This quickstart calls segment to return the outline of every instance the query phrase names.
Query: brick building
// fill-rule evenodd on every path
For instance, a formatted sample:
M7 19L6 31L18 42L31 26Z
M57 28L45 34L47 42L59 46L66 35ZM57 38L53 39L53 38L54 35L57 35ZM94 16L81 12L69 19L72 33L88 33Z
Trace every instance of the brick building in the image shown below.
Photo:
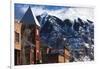
M49 48L46 48L46 58L42 58L44 57L42 54L40 49L41 47L40 40L41 42L40 37L40 25L34 13L32 12L30 6L20 21L16 21L15 19L15 28L14 26L15 30L14 28L15 38L15 46L14 50L15 54L15 65L26 65L31 64L46 63L60 63L69 62L70 58L70 54L68 49L66 48L64 48L62 53L52 53L49 51L53 51L53 50L58 51L54 49L52 50ZM47 61L44 61L45 60Z
M68 49L67 48L61 49L57 50L59 49L50 48L45 49L47 50L46 54L44 55L46 56L44 60L43 58L43 63L65 63L70 61L71 57L71 56Z

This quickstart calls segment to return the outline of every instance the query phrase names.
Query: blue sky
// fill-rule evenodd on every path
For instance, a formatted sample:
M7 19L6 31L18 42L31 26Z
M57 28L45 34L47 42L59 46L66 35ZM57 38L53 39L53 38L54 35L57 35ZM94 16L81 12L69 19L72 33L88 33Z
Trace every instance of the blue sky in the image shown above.
M36 16L39 15L40 15L46 12L47 13L50 15L53 15L63 20L67 18L72 19L72 20L77 18L78 17L82 18L83 19L90 19L91 20L92 19L93 21L93 9L91 8L86 8L76 7L62 6L57 6L43 5L28 4L20 4L16 3L14 6L15 10L15 19L20 20L21 20L21 19L27 10L30 5L32 12L34 12Z
M30 6L32 8L42 8L43 10L47 10L52 11L59 10L63 8L67 8L66 9L69 7L61 6L53 6L45 5L41 5L29 4L15 4L14 8L15 6L15 19L21 19L24 14L24 9L26 12L26 9ZM22 11L23 9L23 13Z

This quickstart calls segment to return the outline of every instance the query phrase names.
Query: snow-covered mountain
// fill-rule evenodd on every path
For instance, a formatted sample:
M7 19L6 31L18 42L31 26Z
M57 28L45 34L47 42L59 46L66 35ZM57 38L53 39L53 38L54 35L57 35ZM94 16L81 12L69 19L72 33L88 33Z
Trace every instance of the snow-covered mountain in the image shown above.
M44 13L38 16L37 17L38 21L39 20L41 27L40 35L41 39L42 42L48 45L48 46L53 48L60 49L64 48L65 45L70 50L72 55L73 55L74 61L84 61L86 57L89 59L87 60L93 60L94 58L94 49L93 51L94 45L94 26L92 21L87 19L87 20L84 21L84 20L78 17L77 19L74 19L74 21L71 21L70 18L68 19L63 20L63 21L59 18L55 16L51 15L46 14L48 13ZM83 59L84 57L84 60Z

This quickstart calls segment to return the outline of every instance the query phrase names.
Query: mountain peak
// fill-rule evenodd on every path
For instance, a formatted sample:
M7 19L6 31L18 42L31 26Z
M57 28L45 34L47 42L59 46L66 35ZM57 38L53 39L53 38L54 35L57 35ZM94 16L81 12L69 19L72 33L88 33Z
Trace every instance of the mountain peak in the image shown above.
M44 17L48 15L48 13L46 12L43 13L39 16Z

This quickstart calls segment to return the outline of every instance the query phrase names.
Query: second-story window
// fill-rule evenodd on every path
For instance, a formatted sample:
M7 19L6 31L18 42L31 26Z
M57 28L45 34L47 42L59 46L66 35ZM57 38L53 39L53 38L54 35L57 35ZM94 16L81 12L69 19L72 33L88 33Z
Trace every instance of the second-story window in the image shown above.
M18 42L19 42L19 33L15 32L15 41Z

